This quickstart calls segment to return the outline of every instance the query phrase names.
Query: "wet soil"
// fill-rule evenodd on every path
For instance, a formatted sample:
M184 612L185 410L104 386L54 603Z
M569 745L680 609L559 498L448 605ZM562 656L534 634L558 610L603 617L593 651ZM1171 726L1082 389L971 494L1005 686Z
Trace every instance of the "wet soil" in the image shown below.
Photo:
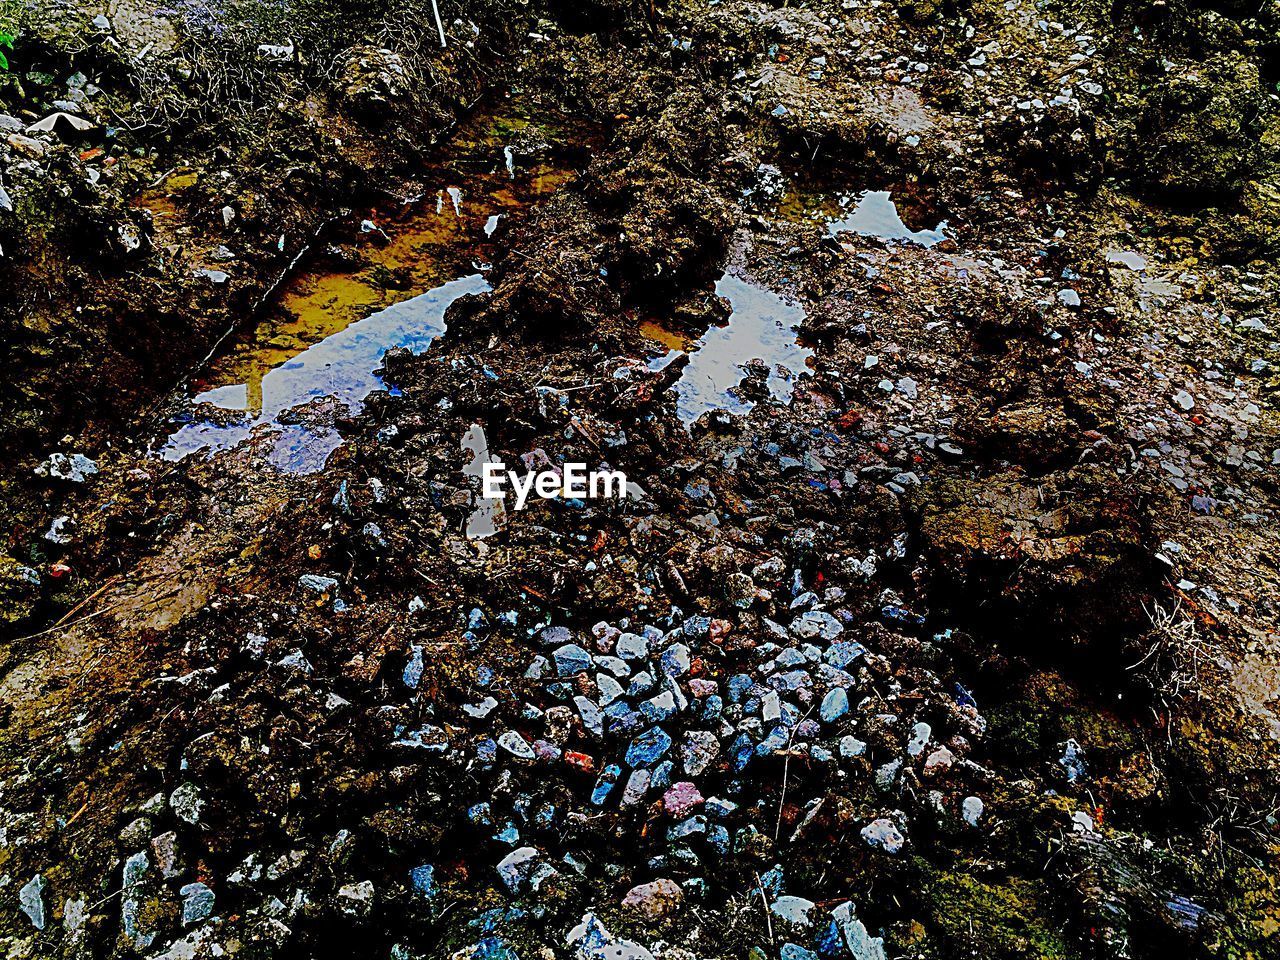
M134 9L25 15L1 99L6 210L0 211L7 380L0 599L0 942L12 957L722 957L1265 958L1280 950L1276 785L1280 782L1276 354L1274 11L1024 4L809 3L493 5L444 13L442 52L430 7ZM481 499L478 467L492 459L538 471L575 463L627 473L628 499L539 499L521 512ZM28 129L63 100L99 128L91 137Z

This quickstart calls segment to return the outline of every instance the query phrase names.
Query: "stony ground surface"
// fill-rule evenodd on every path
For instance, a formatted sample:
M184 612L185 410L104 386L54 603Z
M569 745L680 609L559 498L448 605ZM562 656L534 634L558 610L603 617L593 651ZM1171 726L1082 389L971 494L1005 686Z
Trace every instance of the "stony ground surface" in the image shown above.
M20 957L733 958L1264 958L1280 955L1280 702L1276 258L1280 243L1280 7L1230 4L839 1L679 3L441 2L443 51L430 3L0 3L0 27L17 36L0 81L0 329L3 333L0 607L0 945ZM174 463L156 456L182 385L228 330L255 325L289 278L379 242L359 225L420 192L462 118L507 100L595 131L574 147L578 173L496 236L489 293L453 305L447 334L423 354L389 353L383 376L397 387L353 412L311 407L345 439L322 471L298 477L272 469L262 443ZM653 325L695 340L726 318L715 283L727 273L798 306L810 363L779 400L766 365L748 365L731 406L685 425ZM507 463L623 468L644 494L625 501L538 501L483 540L466 535L478 492L459 444L475 423ZM829 231L818 213L833 196L890 189L915 230L946 220L946 240L929 246Z

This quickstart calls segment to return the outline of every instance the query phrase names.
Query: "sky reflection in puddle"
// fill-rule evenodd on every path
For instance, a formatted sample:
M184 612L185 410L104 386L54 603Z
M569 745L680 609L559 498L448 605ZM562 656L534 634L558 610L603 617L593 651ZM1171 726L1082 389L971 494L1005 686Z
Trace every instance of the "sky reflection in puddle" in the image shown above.
M743 366L757 359L769 368L764 382L771 397L784 404L792 400L795 380L805 369L814 352L798 342L797 327L806 319L802 308L770 291L727 273L716 283L716 293L730 301L732 313L724 326L713 327L696 342L681 343L679 336L656 325L647 325L641 330L647 337L668 347L668 353L650 362L650 369L659 370L686 352L690 361L675 386L678 414L686 426L712 410L722 409L734 414L746 414L756 403L735 390L749 374Z

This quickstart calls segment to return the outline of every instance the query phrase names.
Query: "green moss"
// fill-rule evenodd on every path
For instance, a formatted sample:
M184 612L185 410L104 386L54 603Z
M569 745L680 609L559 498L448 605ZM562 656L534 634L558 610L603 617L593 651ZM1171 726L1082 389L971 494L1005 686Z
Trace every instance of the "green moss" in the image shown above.
M1053 916L1041 899L1044 885L1019 879L991 885L961 873L936 874L927 884L921 902L932 908L926 926L940 950L937 956L979 955L994 960L1005 958L1034 958L1038 960L1066 960L1083 956L1063 935L1059 918Z
M1230 960L1259 960L1276 955L1280 950L1280 891L1276 874L1251 865L1238 871L1232 879L1238 893L1226 906L1228 925L1222 934L1220 955Z

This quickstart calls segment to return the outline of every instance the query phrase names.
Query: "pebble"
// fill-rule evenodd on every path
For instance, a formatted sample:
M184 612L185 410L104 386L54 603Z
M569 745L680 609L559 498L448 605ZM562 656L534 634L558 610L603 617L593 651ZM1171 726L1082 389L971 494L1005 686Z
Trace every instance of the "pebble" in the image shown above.
M719 754L721 744L714 734L704 731L687 731L682 741L680 753L684 771L688 776L697 777L703 773Z
M668 815L675 819L683 819L704 803L704 798L694 783L687 781L682 781L672 785L663 796L663 806Z
M631 741L626 754L626 763L632 767L650 767L667 753L672 744L670 737L663 729L655 726Z
M890 854L896 854L900 852L905 843L905 838L895 823L887 818L879 818L864 826L860 833L864 841L869 845Z
M347 884L339 888L337 895L338 908L344 913L350 916L362 917L367 915L371 912L375 895L375 888L372 882L368 880Z
M623 897L622 906L636 911L647 920L654 921L670 915L679 910L684 898L682 890L674 881L666 878L660 878L653 881L635 886Z
M590 669L592 665L592 657L585 649L576 644L566 644L553 651L552 656L556 666L557 674L562 677L573 676Z
M179 820L192 825L198 825L204 805L198 789L195 784L188 782L182 784L171 793L169 800L169 805Z
M907 746L907 755L911 757L917 757L921 755L928 744L933 730L929 724L922 722L918 722L913 726L911 737Z
M974 796L970 796L965 798L962 804L962 817L965 823L972 827L977 827L985 809L985 805L981 798Z
M812 639L833 640L845 631L843 625L832 615L824 611L810 611L800 615L790 624L790 632L803 639Z
M533 748L523 736L517 731L509 730L498 736L498 745L514 756L520 759L534 759L535 755Z
M414 868L410 872L410 881L415 892L424 898L429 900L438 895L439 891L435 876L435 867L429 864L425 864Z
M36 874L19 892L19 907L37 930L44 930L47 920L46 909L44 901L44 894L47 888L48 884L40 874Z
M820 716L824 723L833 723L846 715L849 710L849 704L848 695L845 689L837 687L832 689L824 696L820 708Z
M805 928L814 925L809 913L817 907L813 901L798 896L779 896L770 906L770 910L774 915L795 926Z
M212 915L215 901L215 894L207 885L201 882L194 882L182 886L179 892L183 899L182 922L184 926L203 921Z
M67 454L56 452L49 455L34 471L39 476L52 479L58 479L80 484L85 482L89 477L100 472L97 463L83 454L77 453Z

